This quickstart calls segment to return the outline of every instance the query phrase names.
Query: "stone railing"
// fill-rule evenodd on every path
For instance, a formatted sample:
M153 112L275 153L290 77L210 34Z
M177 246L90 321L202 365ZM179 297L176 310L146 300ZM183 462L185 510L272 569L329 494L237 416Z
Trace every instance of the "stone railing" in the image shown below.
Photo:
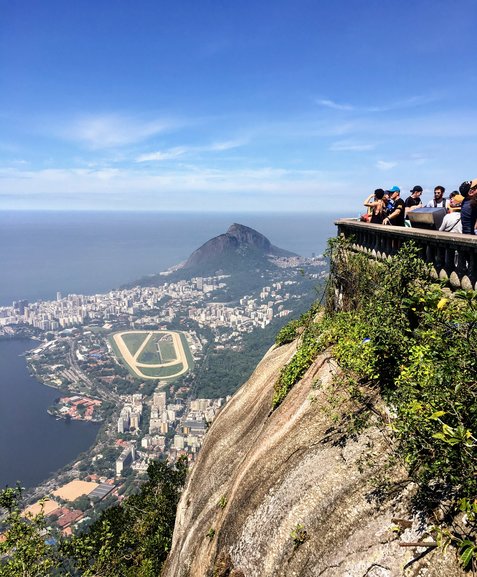
M338 226L338 235L353 239L352 245L354 250L366 253L373 258L382 259L394 255L406 241L412 240L420 249L422 257L426 262L432 265L432 275L436 278L447 280L452 289L477 289L477 236L466 235L413 228L378 225L361 222L351 219L340 219L334 223Z

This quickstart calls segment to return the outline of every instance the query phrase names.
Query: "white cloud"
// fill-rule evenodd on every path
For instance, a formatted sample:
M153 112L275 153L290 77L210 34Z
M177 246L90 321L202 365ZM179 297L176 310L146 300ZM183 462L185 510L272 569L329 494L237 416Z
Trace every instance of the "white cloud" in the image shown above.
M54 202L60 207L74 208L79 204L89 203L92 208L113 208L107 198L114 199L114 210L137 208L137 197L143 199L141 206L143 210L162 209L165 205L170 210L220 210L240 209L245 210L290 210L319 209L325 197L337 190L347 190L347 185L332 175L313 170L297 171L271 167L263 167L259 169L237 169L233 170L201 169L196 167L181 172L175 171L160 172L119 169L90 170L82 168L40 170L36 171L0 170L0 202L11 202L12 195L16 195L19 203L26 197L43 207L43 197L48 197L50 203Z
M345 140L341 141L338 141L331 144L330 149L332 151L341 151L362 152L369 151L375 149L376 145L371 143L362 143Z
M153 161L164 161L173 159L188 153L215 152L219 152L229 150L241 146L246 143L243 141L235 141L231 140L229 141L217 142L210 145L198 146L190 146L176 147L163 151L159 151L141 154L134 161L138 163Z
M214 143L209 146L199 148L199 150L209 151L223 151L233 149L244 145L247 142L243 140L231 140L227 141L219 142Z
M119 147L143 141L153 136L170 129L173 125L171 121L161 120L144 121L131 117L109 114L108 115L88 116L76 120L57 131L58 135L65 139L82 143L93 149L103 149Z
M336 110L345 111L353 111L357 113L378 113L410 108L424 105L433 102L438 98L434 95L416 95L403 99L383 104L384 105L359 106L347 103L339 103L330 99L319 99L315 102L319 105Z
M376 164L376 166L379 170L386 171L391 169L397 166L398 163L393 161L388 161L378 160Z
M137 157L135 161L139 163L143 162L156 161L163 161L173 159L178 157L186 153L188 149L184 147L177 147L164 151L160 151L148 153L143 154Z
M355 107L349 104L339 103L330 99L319 99L316 101L319 105L336 110L347 111L351 111L355 110Z

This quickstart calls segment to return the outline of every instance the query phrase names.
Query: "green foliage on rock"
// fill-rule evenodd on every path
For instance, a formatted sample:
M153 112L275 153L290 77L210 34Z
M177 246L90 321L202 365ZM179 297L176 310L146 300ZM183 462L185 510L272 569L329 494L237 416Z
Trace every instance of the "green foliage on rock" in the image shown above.
M274 388L274 393L272 403L272 408L275 409L281 404L294 384L302 377L313 362L319 350L319 346L312 327L308 327L303 334L301 343L292 359L282 370Z
M366 425L365 413L367 401L377 391L388 406L386 421L395 439L393 459L397 459L407 467L409 479L418 487L414 502L421 511L431 513L445 497L450 539L460 548L462 563L469 567L477 562L477 516L472 509L477 493L477 291L444 291L441 284L433 280L415 245L408 243L391 259L371 262L367 255L353 251L351 243L336 239L330 243L331 274L324 314L305 328L298 342L297 352L281 373L275 387L273 407L278 407L292 387L305 373L319 353L327 349L338 362L340 370L337 386L346 387L359 406L359 427ZM285 329L278 342L286 342L299 334L297 321ZM470 503L466 515L467 523L455 524L465 503Z
M181 459L173 467L158 461L151 463L148 469L149 480L142 486L138 494L131 495L120 504L104 510L99 518L83 533L57 542L49 540L44 515L24 518L20 515L21 490L8 488L0 492L0 507L6 510L3 529L6 540L0 543L0 577L40 577L59 576L72 577L78 575L85 577L156 577L160 572L171 546L177 505L185 480L187 468L186 459Z
M158 575L170 549L177 505L186 474L186 460L181 460L173 467L169 467L166 463L158 461L152 463L148 469L149 480L143 485L139 493L128 497L122 504L105 510L99 519L91 526L86 534L75 537L63 543L62 550L66 556L72 558L75 565L84 577L99 575L106 577L152 577Z
M296 338L313 323L314 318L319 310L318 306L315 302L308 311L304 313L297 319L292 320L279 330L275 338L275 345L280 346L291 342Z
M336 241L332 247L332 283L329 294L328 313L321 328L321 341L332 345L332 351L349 382L379 390L390 410L392 431L396 440L396 455L406 464L410 479L417 484L416 506L430 513L445 496L449 518L455 519L463 502L474 502L477 491L477 291L444 292L441 285L432 280L416 246L407 243L390 261L376 262L371 267L367 256L351 252L350 246ZM475 545L477 523L469 523L452 534L455 542L465 543L469 540ZM465 565L474 562L477 550L466 543Z
M42 512L35 516L22 516L19 505L22 495L22 490L19 486L15 488L6 488L0 492L0 512L4 512L5 516L2 520L2 531L4 540L0 540L0 577L43 577L51 574L54 569L58 566L59 562L53 545L48 543L50 535L47 529L45 517Z

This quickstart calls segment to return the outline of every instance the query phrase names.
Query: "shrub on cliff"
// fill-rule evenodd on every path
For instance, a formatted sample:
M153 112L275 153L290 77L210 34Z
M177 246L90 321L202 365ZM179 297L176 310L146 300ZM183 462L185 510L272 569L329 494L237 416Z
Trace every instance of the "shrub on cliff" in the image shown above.
M379 390L391 413L391 428L395 438L396 455L407 467L410 481L416 482L418 487L416 502L420 509L430 511L445 497L449 519L456 519L462 510L467 514L467 523L447 533L461 548L463 564L470 566L477 558L477 508L474 504L477 486L477 291L458 291L453 294L443 292L442 285L431 279L427 266L419 256L419 249L411 243L404 245L396 256L389 260L371 262L368 256L353 251L351 243L336 239L331 242L330 251L331 272L327 303L323 317L312 326L307 326L294 358L283 370L277 382L274 399L274 408L282 402L287 392L304 373L319 352L328 348L340 364L342 384L349 386L357 397L364 391Z
M149 480L142 486L140 492L125 499L121 505L114 506L103 511L99 519L82 534L57 542L49 536L43 514L27 518L20 515L21 490L8 488L0 492L0 508L7 512L3 522L4 540L0 542L0 577L8 577L87 576L116 577L157 577L170 549L177 505L185 481L187 466L185 460L181 459L173 467L158 461L151 463L148 469Z

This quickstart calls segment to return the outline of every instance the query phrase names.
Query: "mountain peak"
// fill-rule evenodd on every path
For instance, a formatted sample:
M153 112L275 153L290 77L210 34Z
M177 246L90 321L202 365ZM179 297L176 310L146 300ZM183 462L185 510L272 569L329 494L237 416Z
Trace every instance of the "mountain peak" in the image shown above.
M270 256L297 256L292 253L274 246L265 236L254 229L238 223L233 223L225 233L211 239L191 254L183 268L208 267L226 269L246 264L250 261L257 262L258 260L267 261Z

